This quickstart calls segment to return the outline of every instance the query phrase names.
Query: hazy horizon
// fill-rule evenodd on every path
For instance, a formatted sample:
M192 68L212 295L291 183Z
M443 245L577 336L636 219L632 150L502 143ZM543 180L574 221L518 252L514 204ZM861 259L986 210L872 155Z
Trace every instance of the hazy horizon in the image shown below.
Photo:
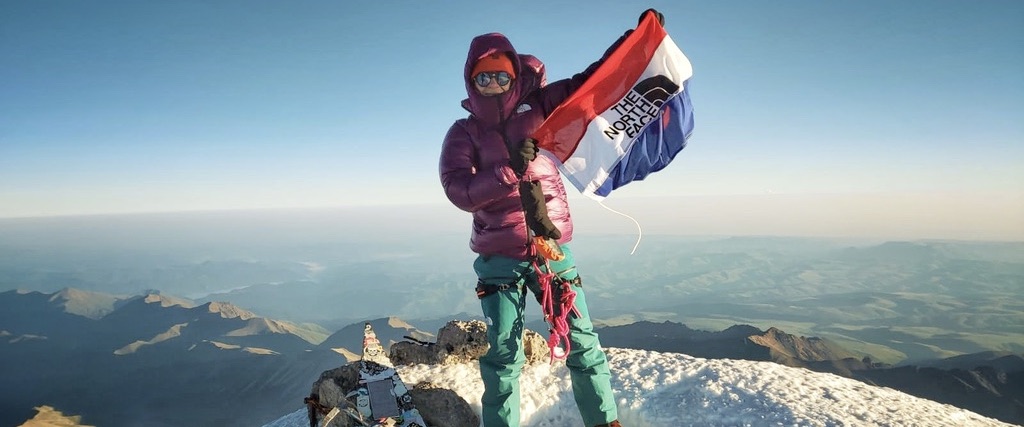
M888 240L907 240L1024 241L1024 197L1015 198L997 194L952 195L934 194L881 193L877 194L812 194L704 195L665 197L631 197L605 200L604 205L637 219L644 235L739 236L778 236ZM225 226L241 218L249 218L256 226L259 217L270 220L270 224L289 224L293 230L306 220L305 227L343 228L347 225L357 225L351 232L358 234L365 233L364 227L374 227L377 233L390 234L395 231L422 228L434 231L467 234L470 226L470 215L443 202L433 203L287 208L226 209L142 212L99 212L82 214L0 217L0 227L37 222L65 222L125 218L150 219L155 227L167 220L179 224L192 220L208 222L214 218L225 218ZM574 194L571 198L576 234L613 234L638 235L639 231L631 220L603 208L593 201Z

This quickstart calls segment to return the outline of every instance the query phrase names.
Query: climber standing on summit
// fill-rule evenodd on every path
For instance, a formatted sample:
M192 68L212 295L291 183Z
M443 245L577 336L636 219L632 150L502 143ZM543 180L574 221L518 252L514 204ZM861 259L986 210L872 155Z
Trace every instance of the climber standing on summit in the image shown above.
M602 58L580 73L547 85L543 62L531 55L519 54L505 36L493 32L472 39L463 74L469 98L461 102L471 115L455 122L445 136L439 164L440 179L447 197L457 207L473 214L470 248L479 255L473 265L478 277L477 291L488 326L489 351L480 359L480 370L485 389L482 398L482 417L484 427L518 427L520 422L519 375L525 360L522 343L527 290L541 296L540 284L532 262L537 255L531 248L531 232L556 244L565 258L549 263L551 271L576 291L575 311L568 316L570 350L565 359L571 378L574 397L586 427L621 427L611 387L608 363L590 318L580 278L569 245L573 229L565 190L556 165L549 159L537 156L538 149L529 136L557 106L582 85L632 30L629 30L611 46ZM539 212L524 213L525 199L538 202ZM663 16L652 8L640 15L641 21L650 11L663 23Z

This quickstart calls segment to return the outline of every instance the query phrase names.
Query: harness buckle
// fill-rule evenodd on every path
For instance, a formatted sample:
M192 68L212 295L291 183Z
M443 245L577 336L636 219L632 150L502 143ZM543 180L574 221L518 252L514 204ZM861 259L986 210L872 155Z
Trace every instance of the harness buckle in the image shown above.
M488 284L483 283L483 281L478 281L476 288L476 292L478 299L482 299L495 293L512 289L519 291L521 291L521 286L516 283Z

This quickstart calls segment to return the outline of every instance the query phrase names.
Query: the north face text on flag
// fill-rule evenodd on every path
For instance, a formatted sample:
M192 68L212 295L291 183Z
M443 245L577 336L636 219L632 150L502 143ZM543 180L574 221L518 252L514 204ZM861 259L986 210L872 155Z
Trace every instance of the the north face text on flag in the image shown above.
M687 90L688 80L693 74L688 60L653 16L649 14L641 23L580 88L557 108L533 135L544 154L558 161L564 175L584 194L597 200L603 199L613 190L663 168L684 148L693 128L692 108Z

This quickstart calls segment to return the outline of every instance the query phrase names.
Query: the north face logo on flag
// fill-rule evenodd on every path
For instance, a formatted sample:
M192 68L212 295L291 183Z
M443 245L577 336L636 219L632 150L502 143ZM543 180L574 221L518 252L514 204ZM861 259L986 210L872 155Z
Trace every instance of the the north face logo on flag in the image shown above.
M660 108L680 87L666 77L659 75L647 79L634 86L619 103L612 107L612 111L620 115L604 132L605 136L612 140L621 132L625 132L627 138L632 139L639 135L642 128L658 116L661 112Z
M687 86L692 70L690 63L653 16L649 14L633 33L617 48L580 89L558 107L532 136L546 155L558 161L565 176L584 194L597 200L603 199L614 189L664 168L684 147L693 127L693 116Z

